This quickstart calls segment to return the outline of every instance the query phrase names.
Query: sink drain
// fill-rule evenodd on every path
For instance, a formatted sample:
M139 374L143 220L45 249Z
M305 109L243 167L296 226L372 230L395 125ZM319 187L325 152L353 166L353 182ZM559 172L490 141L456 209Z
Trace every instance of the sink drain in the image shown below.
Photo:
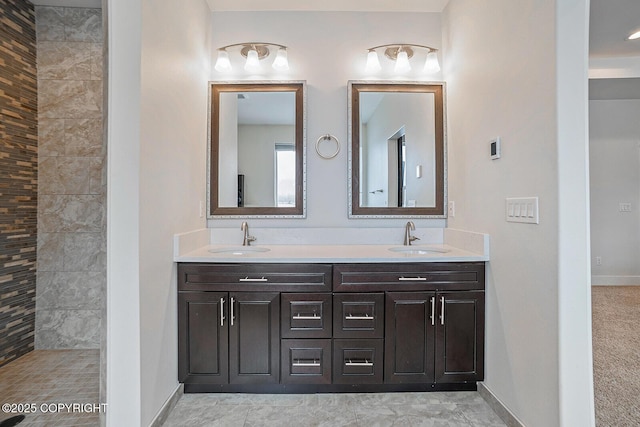
M20 423L25 419L25 415L17 415L0 422L0 427L11 427L15 426Z

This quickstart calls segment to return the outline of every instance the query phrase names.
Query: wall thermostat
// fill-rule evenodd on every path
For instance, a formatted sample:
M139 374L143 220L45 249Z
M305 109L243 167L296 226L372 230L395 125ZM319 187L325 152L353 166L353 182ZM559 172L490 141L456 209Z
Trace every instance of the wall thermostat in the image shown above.
M490 156L492 160L499 159L501 156L501 144L500 137L498 137L490 141Z

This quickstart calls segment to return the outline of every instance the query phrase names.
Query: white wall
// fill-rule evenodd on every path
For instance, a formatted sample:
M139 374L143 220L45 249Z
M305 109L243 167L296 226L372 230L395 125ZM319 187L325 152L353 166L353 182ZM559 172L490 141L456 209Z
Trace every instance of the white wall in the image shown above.
M109 41L109 165L108 188L109 227L108 342L108 402L107 422L109 426L148 425L177 386L177 329L176 274L172 260L172 234L204 227L205 219L199 217L199 202L205 195L206 111L210 48L209 44L210 12L204 0L192 0L176 3L170 0L150 1L110 0L108 9Z
M593 100L589 102L590 162L592 269L593 284L640 284L640 204L640 119L640 100ZM631 202L632 212L619 212L620 202ZM596 265L595 257L601 257L602 265Z
M563 340L561 320L565 314L560 295L563 284L559 278L563 231L559 227L559 180L563 172L558 144L565 142L559 126L560 96L559 85L564 84L555 55L562 44L555 37L570 16L555 9L573 0L527 1L496 0L485 2L450 0L443 17L444 72L448 90L449 156L449 199L456 202L456 217L449 220L449 227L489 233L491 237L491 261L488 266L486 300L486 327L485 386L528 427L593 425L593 405L589 406L589 371L583 370L574 377L563 373ZM540 225L509 223L505 222L505 197L538 196L540 205ZM586 140L579 122L566 125L568 130L579 130L572 151L585 167ZM584 316L585 305L581 305L575 330L581 345L590 317ZM488 142L496 136L502 137L502 159L491 161ZM575 224L583 224L587 214L584 201L574 207ZM586 123L586 103L578 97L574 104L576 116ZM586 95L586 50L574 49L577 55L584 55L584 64L578 60L575 67L584 72L583 88ZM579 197L586 194L586 174L581 173L582 183L573 187ZM564 400L567 389L576 393L579 408ZM581 370L591 351L584 348L585 356L575 356L576 364ZM578 304L583 304L588 280L584 277L583 289L576 293ZM573 22L588 22L579 8L573 11ZM570 69L569 76L579 84L582 75ZM580 250L575 250L578 259L588 266L588 260ZM585 42L586 32L577 32L575 40ZM576 233L580 237L589 236L586 228ZM565 382L576 377L584 381ZM565 413L573 409L573 419Z
M307 81L307 219L250 219L252 229L263 227L395 227L401 232L407 219L348 219L347 174L347 81L369 78L402 78L388 74L368 76L364 73L367 49L374 46L401 41L438 47L441 43L441 15L436 13L317 12L213 12L213 53L215 61L215 49L228 44L259 40L287 45L290 69L287 73L275 74L268 64L263 65L265 72L261 75L247 75L244 71L237 51L230 54L235 69L230 75L212 71L212 80L233 80L278 79ZM316 155L314 147L317 138L328 133L334 135L341 141L341 150L337 157L327 161ZM440 76L420 76L423 63L415 63L412 72L403 79L412 80L439 80ZM209 227L238 228L238 220L209 220ZM414 220L417 227L443 227L445 220Z

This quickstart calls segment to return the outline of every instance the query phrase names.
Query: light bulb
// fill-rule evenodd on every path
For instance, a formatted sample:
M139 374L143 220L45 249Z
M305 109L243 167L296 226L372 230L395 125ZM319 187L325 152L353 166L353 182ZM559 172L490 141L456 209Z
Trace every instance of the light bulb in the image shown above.
M424 72L429 73L436 73L440 71L440 67L436 51L430 51L427 55L427 56L424 68Z
M228 72L232 70L228 53L226 50L223 49L218 51L218 55L214 69L219 72Z
M366 73L371 74L375 73L381 70L381 66L379 60L377 52L374 50L369 50L367 57L367 60L365 70Z
M258 53L256 49L252 49L247 52L247 58L244 67L245 70L251 72L255 72L260 70L260 65L259 60Z
M397 54L396 63L395 62L394 72L399 73L405 73L411 70L411 67L408 58L407 52L403 50L399 50Z
M289 66L287 56L287 52L286 48L279 48L275 59L272 65L272 67L276 70L282 71L286 71L289 70Z
M636 31L635 33L631 34L628 38L628 40L633 40L640 39L640 31Z

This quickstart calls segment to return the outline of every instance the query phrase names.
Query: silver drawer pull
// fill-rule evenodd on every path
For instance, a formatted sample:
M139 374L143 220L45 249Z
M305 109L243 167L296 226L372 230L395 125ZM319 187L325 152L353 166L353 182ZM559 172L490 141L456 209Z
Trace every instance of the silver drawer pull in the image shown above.
M297 314L292 317L293 320L320 320L321 318L322 317L314 313L313 315L303 315Z
M248 275L247 277L239 279L239 282L268 282L268 279L263 277L259 278L248 278Z
M345 360L345 366L372 366L374 365L373 362L369 362L368 359L364 359L364 361L353 361L350 359L347 360L349 361Z
M399 277L398 280L401 281L425 281L428 279L426 278L421 277L417 276L419 277Z
M297 367L317 367L321 366L320 361L315 359L296 359L292 364L292 366Z
M355 316L351 314L349 314L345 316L345 320L374 320L374 317L367 314L361 315L357 315Z

